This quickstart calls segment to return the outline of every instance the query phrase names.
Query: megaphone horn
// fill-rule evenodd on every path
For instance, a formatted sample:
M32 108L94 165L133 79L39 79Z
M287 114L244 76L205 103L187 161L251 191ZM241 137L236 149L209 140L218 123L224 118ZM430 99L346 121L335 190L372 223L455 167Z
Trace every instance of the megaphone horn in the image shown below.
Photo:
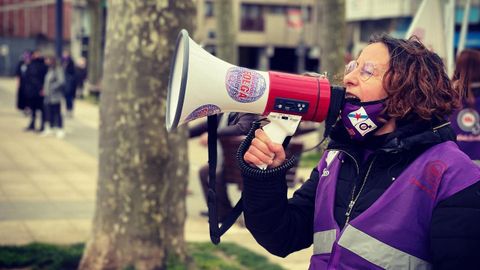
M256 114L269 115L274 119L293 120L296 124L293 130L294 132L300 119L318 122L324 121L328 114L336 119L338 115L338 104L344 101L344 87L331 86L327 78L298 75L271 71L267 72L249 69L233 65L215 57L202 48L190 38L186 30L181 30L177 38L175 52L171 64L167 100L166 127L168 131L175 130L178 126L198 118L225 112L243 112ZM291 131L278 135L279 130L275 129L276 137L271 139L282 144L284 137L290 135ZM335 110L331 110L333 103L336 104ZM332 103L332 97L337 100ZM286 127L278 127L282 130Z

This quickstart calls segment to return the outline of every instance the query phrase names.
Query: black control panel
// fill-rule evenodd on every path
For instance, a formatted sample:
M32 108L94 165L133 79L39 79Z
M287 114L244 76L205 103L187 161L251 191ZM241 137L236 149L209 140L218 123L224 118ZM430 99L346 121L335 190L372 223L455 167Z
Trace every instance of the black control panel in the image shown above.
M309 103L305 101L291 99L283 98L276 98L275 100L274 109L277 111L285 112L286 113L293 112L299 114L304 114L308 112Z

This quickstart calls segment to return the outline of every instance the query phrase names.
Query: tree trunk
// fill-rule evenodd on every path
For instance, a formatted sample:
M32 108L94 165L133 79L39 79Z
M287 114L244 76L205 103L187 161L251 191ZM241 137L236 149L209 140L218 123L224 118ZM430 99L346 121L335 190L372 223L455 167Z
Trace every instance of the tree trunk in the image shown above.
M87 9L89 14L90 20L90 24L91 28L88 45L88 53L87 72L88 76L87 80L89 84L93 87L95 91L98 91L98 86L101 80L102 76L102 70L103 56L102 35L104 27L103 9L102 4L102 0L87 0Z
M217 45L216 52L217 57L225 61L235 65L237 64L237 49L235 37L236 33L235 28L236 25L233 19L233 0L216 0L214 3L214 9L216 21L216 25L217 29L216 34Z
M345 44L346 37L345 36L346 23L345 16L345 0L318 0L319 27L318 28L320 33L319 38L320 46L321 72L328 72L330 82L339 84L343 80L345 52L346 47Z
M189 264L184 239L184 225L186 217L186 204L185 200L188 171L188 160L186 142L186 132L184 128L172 133L167 133L165 126L166 99L170 59L172 55L177 35L181 28L193 30L194 6L192 0L146 1L118 1L109 1L109 13L107 25L107 41L105 55L103 90L100 100L99 174L96 207L91 240L87 244L85 252L80 265L80 269L122 269L134 267L134 269L167 269L169 263L173 261Z

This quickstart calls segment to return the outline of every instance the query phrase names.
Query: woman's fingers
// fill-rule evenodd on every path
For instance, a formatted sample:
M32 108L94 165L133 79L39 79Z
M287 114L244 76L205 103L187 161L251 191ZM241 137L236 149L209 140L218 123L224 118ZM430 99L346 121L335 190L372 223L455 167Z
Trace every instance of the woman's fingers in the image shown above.
M270 143L269 145L269 149L274 153L274 157L272 163L268 165L270 165L272 167L276 167L282 165L286 158L286 155L283 146L279 144L274 143Z
M255 137L252 141L251 145L247 151L244 156L244 160L248 163L252 165L268 165L271 167L276 167L280 165L284 162L285 158L285 152L281 144L277 144L272 142L266 133L263 130L259 129L255 131Z
M267 155L254 146L250 146L249 150L245 153L244 157L245 161L255 165L262 165L266 164L269 165L273 163L273 158Z
M257 129L255 132L255 138L257 138L261 141L267 144L271 143L271 140L265 132L261 129Z
M269 146L264 142L257 138L254 138L252 141L251 146L253 146L266 155L272 158L273 158L274 152L270 150Z

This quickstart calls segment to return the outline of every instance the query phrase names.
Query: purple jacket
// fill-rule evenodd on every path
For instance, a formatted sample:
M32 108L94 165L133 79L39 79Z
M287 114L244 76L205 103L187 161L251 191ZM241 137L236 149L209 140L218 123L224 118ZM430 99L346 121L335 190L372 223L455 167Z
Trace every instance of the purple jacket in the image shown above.
M330 151L325 154L318 166L318 170L321 174L316 194L314 226L314 254L311 259L310 269L430 269L429 240L429 231L432 212L438 202L475 183L480 181L480 167L475 165L453 142L449 141L437 145L429 149L413 162L380 197L372 206L350 222L341 231L335 221L333 213L334 197L338 173L343 157L343 153L335 151Z

